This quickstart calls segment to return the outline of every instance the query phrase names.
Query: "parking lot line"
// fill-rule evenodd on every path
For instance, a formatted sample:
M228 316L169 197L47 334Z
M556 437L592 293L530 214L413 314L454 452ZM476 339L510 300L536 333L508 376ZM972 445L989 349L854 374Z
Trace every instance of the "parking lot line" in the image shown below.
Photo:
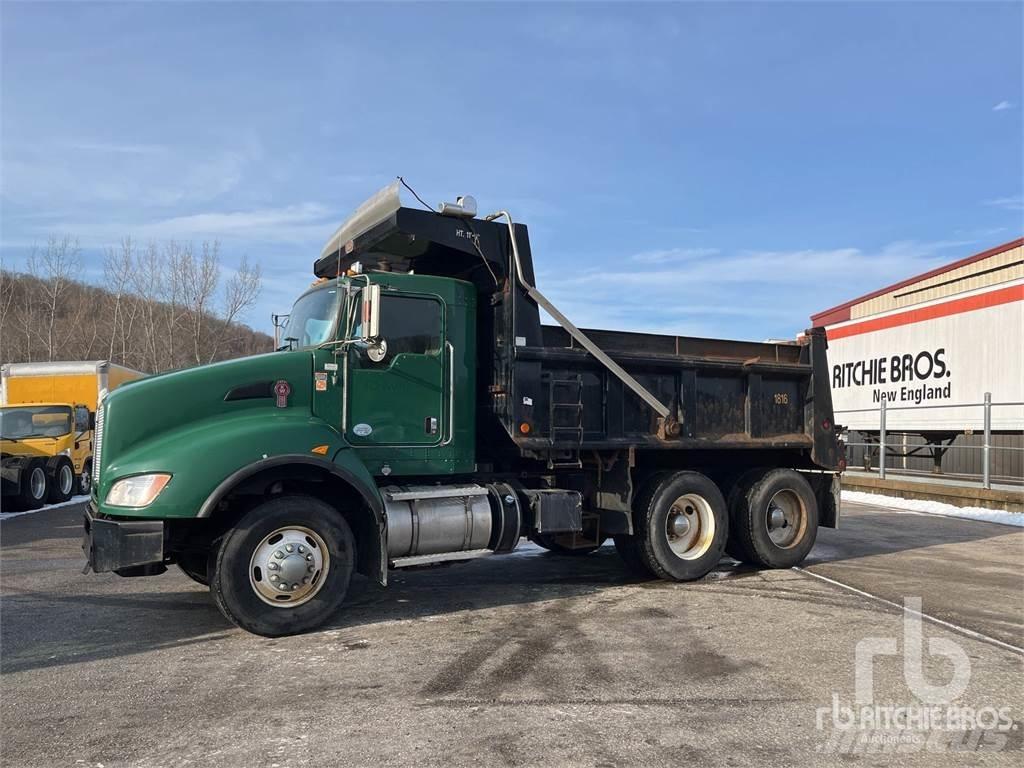
M819 580L848 591L870 600L875 601L919 617L923 619L969 637L983 641L1001 648L1024 656L1024 648L1013 645L981 633L911 608L828 577L813 572L801 567L794 567L792 570Z

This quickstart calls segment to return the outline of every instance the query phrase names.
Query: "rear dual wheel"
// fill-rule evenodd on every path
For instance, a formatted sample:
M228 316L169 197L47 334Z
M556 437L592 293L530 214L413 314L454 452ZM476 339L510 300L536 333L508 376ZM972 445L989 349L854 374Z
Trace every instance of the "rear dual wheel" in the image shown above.
M66 456L61 455L53 458L48 463L49 485L46 499L50 503L60 503L69 500L75 491L76 483L76 478L73 465L70 459Z
M815 495L807 479L800 473L791 469L772 469L751 472L739 479L730 494L730 535L728 545L729 554L739 560L769 568L791 568L803 561L814 545L818 527L818 507Z
M43 459L32 459L21 468L19 479L19 493L13 497L9 507L10 511L23 510L33 510L41 508L46 502L49 495L51 482L46 463Z
M214 556L209 586L215 602L226 618L247 631L270 637L297 634L318 627L339 608L346 594L356 561L355 540L348 524L338 511L318 499L305 496L289 496L272 499L256 507L225 535Z
M640 575L650 575L669 580L688 581L702 578L716 566L722 555L728 535L728 519L726 502L715 483L699 472L685 471L655 475L636 501L634 513L634 536L615 536L616 547L628 568Z

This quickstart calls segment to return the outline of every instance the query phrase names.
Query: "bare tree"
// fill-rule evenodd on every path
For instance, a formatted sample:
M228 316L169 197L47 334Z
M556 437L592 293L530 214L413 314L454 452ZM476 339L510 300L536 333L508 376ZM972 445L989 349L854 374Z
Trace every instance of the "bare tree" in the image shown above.
M43 250L33 246L27 261L28 273L41 282L40 291L41 323L35 332L44 346L46 360L53 360L60 341L58 333L58 319L65 309L63 300L80 272L80 248L77 240L65 235L61 237L51 236Z
M126 305L131 303L128 290L132 282L136 263L135 254L135 244L129 236L121 240L120 248L108 248L105 254L103 267L105 288L112 294L112 305L110 313L110 328L107 355L108 359L113 359L117 348L123 360L127 352L127 340Z
M260 268L243 258L237 269L222 269L220 243L205 243L198 252L187 242L150 243L142 247L128 237L103 253L103 288L85 284L73 279L80 269L77 241L67 237L50 239L45 248L35 248L26 261L25 273L0 268L0 358L5 362L103 357L136 368L153 372L251 354L271 346L270 337L238 324L247 309L253 305L260 289Z
M11 275L0 263L0 360L6 360L10 351L12 335L9 331L15 294L14 290L15 286Z
M220 316L223 331L215 336L207 361L212 362L216 357L225 335L234 325L240 314L252 307L259 295L261 284L261 270L259 265L251 265L244 255L238 267L226 282Z

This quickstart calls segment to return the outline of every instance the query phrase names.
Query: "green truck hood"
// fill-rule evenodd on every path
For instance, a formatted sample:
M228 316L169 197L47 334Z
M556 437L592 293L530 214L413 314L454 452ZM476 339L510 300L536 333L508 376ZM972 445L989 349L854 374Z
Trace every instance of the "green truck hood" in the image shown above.
M104 424L100 458L100 482L96 490L100 511L110 515L149 517L194 517L205 500L223 480L236 471L266 458L288 454L315 455L331 461L346 446L336 428L314 415L312 403L313 352L306 350L254 356L150 377L113 392L104 402ZM114 481L127 476L166 471L173 478L151 506L139 509L107 506L104 501ZM284 407L279 407L272 387L281 380L291 387Z

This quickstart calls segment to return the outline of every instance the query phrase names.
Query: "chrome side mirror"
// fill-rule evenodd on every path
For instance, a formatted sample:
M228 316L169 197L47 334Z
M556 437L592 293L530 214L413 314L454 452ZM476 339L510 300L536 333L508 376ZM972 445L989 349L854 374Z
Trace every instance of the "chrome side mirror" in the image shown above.
M368 284L362 295L362 320L361 324L362 334L362 339L369 342L375 341L379 335L380 306L381 288L379 284Z

